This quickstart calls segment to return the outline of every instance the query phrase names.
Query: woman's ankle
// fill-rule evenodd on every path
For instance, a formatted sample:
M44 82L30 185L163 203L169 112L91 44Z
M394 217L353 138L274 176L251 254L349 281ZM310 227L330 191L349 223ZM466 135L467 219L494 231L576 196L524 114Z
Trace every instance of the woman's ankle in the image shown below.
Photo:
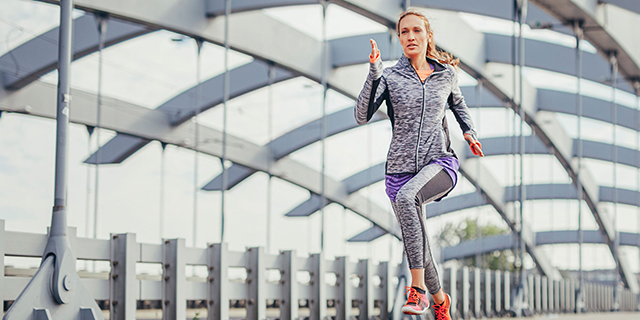
M427 292L426 285L414 284L412 284L411 287L418 288L422 289L425 293Z
M441 303L445 302L445 295L442 289L432 296L433 300L436 305L443 304Z

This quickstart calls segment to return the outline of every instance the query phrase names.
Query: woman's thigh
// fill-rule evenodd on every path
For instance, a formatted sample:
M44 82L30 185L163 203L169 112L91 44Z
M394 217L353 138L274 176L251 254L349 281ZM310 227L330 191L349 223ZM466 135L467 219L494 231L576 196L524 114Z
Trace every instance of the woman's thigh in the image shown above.
M423 204L437 199L443 196L450 191L453 186L452 181L445 170L438 164L433 163L421 169L419 173L415 176L400 189L396 198L397 201L401 202L403 206L414 205L419 207Z
M450 192L453 187L453 182L447 171L443 169L439 172L420 189L416 195L416 205L420 206L423 204L431 202L440 198Z

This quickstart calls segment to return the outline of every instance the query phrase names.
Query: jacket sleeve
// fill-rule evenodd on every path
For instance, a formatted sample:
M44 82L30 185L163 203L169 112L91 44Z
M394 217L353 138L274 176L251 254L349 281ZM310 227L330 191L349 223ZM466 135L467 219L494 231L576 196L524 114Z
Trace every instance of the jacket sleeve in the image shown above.
M383 73L383 66L381 60L379 59L375 62L370 64L370 70L364 85L357 99L355 109L355 117L357 124L362 125L366 124L371 119L382 103L388 96L386 81L382 75Z
M451 92L448 98L448 102L449 106L461 128L463 135L468 133L477 141L477 133L474 125L470 116L469 111L461 91L458 84L458 75L456 70L452 67L448 68L453 75L452 80Z

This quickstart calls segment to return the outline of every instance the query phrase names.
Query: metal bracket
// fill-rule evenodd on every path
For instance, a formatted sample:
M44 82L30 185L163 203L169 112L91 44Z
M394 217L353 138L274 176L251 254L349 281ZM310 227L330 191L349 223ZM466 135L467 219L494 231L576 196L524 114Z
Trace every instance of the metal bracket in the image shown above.
M50 313L48 309L39 309L35 308L34 311L34 319L37 320L51 320L52 318Z
M73 272L62 272L57 274L63 274L61 286L68 288L73 288L68 295L63 295L67 302L62 304L55 300L51 286L56 267L56 257L53 253L45 257L43 262L38 270L21 294L4 316L3 320L24 319L49 320L54 319L51 314L55 314L56 319L91 320L104 320L102 313L98 306L87 290L82 284L74 268ZM67 259L72 262L75 268L75 260L70 253L66 253ZM62 261L61 265L69 265L69 263Z

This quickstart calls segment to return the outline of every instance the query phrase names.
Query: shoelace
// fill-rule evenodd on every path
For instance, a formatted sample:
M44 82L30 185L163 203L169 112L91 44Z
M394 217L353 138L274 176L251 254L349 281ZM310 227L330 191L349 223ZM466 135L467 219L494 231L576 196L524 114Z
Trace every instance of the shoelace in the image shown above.
M408 292L409 294L409 295L407 303L414 302L412 303L418 304L420 300L420 296L416 289L415 289L411 287L407 286L404 288L408 291L405 292L405 296Z
M436 318L436 320L442 320L446 319L446 315L447 311L443 306L444 305L434 305L433 308L435 312Z

